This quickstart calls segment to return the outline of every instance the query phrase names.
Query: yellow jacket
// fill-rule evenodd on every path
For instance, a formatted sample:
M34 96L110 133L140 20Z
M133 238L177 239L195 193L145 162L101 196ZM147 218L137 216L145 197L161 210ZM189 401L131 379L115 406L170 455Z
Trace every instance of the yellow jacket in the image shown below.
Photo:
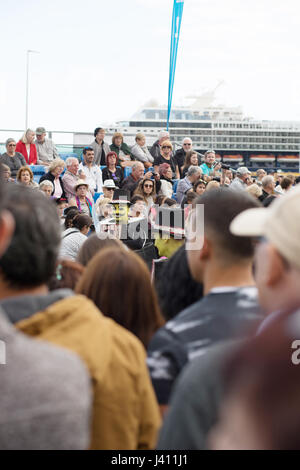
M26 334L43 339L69 349L78 354L87 365L92 379L94 396L92 423L92 449L150 449L155 447L160 423L160 414L145 361L146 355L143 345L135 336L112 320L103 316L93 303L84 296L71 296L54 303L43 311L35 314L17 323L16 326Z

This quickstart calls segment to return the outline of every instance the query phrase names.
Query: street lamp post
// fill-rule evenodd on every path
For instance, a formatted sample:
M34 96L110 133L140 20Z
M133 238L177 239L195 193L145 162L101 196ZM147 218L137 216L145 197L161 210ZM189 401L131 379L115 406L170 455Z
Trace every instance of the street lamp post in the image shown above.
M39 53L39 51L31 50L27 50L27 54L26 71L26 103L25 122L25 130L27 130L28 126L28 104L29 86L29 54L32 53Z

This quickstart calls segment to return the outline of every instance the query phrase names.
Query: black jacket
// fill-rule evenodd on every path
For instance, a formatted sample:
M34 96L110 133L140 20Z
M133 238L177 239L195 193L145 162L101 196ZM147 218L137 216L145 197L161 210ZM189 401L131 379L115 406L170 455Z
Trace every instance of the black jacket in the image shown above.
M43 181L48 180L52 182L54 186L54 184L55 176L50 172L48 172L42 176L39 181L40 184ZM67 199L67 197L64 190L63 182L61 176L59 178L60 185L62 189L62 193L61 198L63 198ZM55 189L55 188L54 187L52 194L53 196Z

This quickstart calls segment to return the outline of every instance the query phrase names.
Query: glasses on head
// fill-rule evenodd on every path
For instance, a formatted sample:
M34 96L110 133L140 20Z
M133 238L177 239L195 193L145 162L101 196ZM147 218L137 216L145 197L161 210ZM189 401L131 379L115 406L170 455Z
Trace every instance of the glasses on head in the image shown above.
M145 188L153 188L153 185L149 184L145 184L144 187Z

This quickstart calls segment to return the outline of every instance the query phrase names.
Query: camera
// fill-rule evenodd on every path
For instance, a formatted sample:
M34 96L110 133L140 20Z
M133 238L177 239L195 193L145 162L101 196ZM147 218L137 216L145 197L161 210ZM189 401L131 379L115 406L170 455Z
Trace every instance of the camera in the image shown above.
M230 170L231 169L229 164L228 166L227 164L221 163L221 168L225 170Z

